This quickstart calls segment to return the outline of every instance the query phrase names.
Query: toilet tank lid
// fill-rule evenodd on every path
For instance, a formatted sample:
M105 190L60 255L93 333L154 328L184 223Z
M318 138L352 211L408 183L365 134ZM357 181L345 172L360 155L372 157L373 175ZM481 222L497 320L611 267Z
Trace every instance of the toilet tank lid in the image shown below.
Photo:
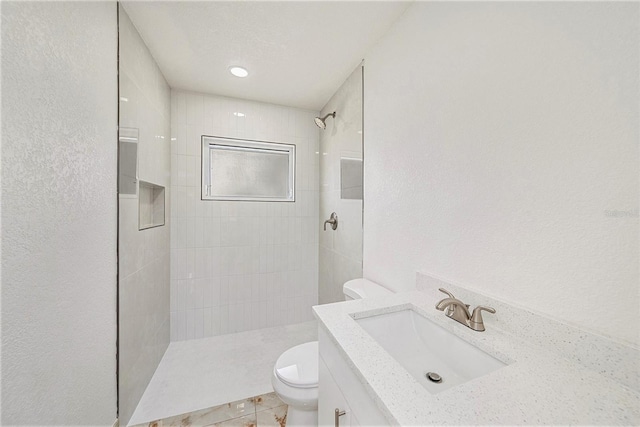
M310 388L317 387L319 375L318 370L319 355L318 350L318 341L313 341L293 347L283 353L277 360L274 370L277 377L284 383L290 386L298 388Z
M359 278L348 281L344 284L343 289L344 294L354 299L358 299L382 296L393 294L394 293L378 284L363 278Z

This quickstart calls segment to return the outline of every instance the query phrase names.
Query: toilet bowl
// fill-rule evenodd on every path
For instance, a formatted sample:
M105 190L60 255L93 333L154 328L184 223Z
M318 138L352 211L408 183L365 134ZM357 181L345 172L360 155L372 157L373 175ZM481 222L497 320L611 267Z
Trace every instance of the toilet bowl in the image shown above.
M288 349L278 358L272 373L272 385L276 393L284 403L288 405L287 426L304 426L317 425L318 385L318 341L312 341Z
M318 388L318 341L312 341L290 348L280 355L274 367L271 379L274 390L281 400L288 405L287 419L286 423L288 427L307 426L317 426ZM393 294L387 289L366 279L361 278L346 282L343 286L343 292L346 300L351 300Z

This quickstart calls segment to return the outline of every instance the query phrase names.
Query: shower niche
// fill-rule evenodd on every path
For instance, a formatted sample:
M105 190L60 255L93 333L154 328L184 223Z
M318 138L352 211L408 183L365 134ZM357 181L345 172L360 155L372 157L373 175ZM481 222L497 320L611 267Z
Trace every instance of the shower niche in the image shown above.
M165 188L158 185L143 181L139 181L139 230L162 226L165 224Z
M363 200L363 162L361 158L351 157L340 157L340 179L341 199L348 199Z

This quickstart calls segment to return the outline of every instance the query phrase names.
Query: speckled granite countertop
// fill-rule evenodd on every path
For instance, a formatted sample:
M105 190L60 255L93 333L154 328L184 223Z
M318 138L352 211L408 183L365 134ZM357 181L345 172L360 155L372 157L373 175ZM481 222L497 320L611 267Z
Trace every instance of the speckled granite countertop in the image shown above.
M517 333L501 327L499 320L491 320L491 314L485 315L486 332L476 332L448 318L433 307L444 296L438 292L415 291L382 298L371 298L313 307L320 326L325 329L346 361L377 406L392 425L506 425L538 424L640 425L640 391L624 385L602 369L577 362L575 354L568 358L533 338L537 331L524 328ZM353 319L410 308L476 347L509 364L503 368L433 395L423 387ZM592 364L598 365L597 355L589 354ZM630 372L637 371L637 359ZM460 297L464 302L475 304Z

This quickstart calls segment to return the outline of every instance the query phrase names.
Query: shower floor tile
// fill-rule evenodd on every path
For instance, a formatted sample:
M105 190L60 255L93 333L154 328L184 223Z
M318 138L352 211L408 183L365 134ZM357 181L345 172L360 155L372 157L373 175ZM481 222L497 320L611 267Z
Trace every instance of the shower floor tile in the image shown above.
M251 405L257 406L252 413L230 417L228 421L218 421L226 425L251 425L262 420L261 425L277 425L276 415L282 417L282 408L274 414L258 413L274 410L272 397L271 374L274 364L281 353L291 347L305 342L317 340L317 321L249 331L195 340L171 342L128 424L130 426L144 424L184 414L192 413L253 399ZM156 424L160 427L172 424ZM217 420L209 424L216 425ZM263 397L258 402L257 397Z

